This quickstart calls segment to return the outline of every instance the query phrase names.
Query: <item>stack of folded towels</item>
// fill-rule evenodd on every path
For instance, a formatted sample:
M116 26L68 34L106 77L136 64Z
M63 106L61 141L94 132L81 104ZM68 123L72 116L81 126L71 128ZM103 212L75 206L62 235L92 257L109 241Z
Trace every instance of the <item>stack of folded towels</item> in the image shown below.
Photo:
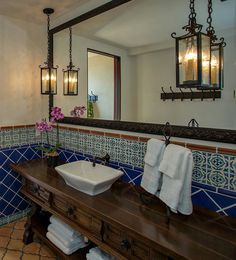
M90 249L88 254L86 254L86 259L89 260L115 260L115 257L111 256L100 249L101 248L95 247Z
M81 234L74 230L68 225L55 216L51 216L50 219L51 224L48 227L48 231L46 235L48 239L64 253L67 255L71 254L77 250L86 246L87 245L84 241L84 237Z

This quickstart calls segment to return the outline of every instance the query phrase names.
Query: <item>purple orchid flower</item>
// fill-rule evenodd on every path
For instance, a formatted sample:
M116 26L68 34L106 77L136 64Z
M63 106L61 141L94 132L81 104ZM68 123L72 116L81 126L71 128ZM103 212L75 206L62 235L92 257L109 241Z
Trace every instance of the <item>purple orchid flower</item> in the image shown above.
M84 115L85 111L86 111L86 107L83 105L79 106L75 106L74 108L70 113L71 116L75 117L79 117L79 118Z
M51 117L50 122L54 123L58 121L59 120L64 118L64 114L61 112L61 108L57 107L53 107L51 113L50 112Z
M46 121L46 119L42 119L42 121L40 122L36 122L36 125L35 126L38 131L42 133L45 132L49 132L53 130L53 128L51 124Z

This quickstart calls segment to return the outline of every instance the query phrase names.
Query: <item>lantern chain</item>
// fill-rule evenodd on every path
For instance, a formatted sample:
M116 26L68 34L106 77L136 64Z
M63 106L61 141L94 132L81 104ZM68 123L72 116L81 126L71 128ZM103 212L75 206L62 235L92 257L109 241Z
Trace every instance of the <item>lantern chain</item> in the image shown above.
M192 21L196 22L196 14L194 6L194 0L190 0L190 2L189 6L190 10L189 19Z
M207 33L210 37L211 38L211 42L215 41L217 40L217 36L215 35L215 31L213 26L212 25L212 14L213 10L212 5L212 0L208 0L208 16L207 20L208 26L206 29Z
M194 2L194 0L190 0L189 9L190 7L190 13L188 17L189 18L188 25L184 26L183 29L187 31L191 34L194 34L200 32L202 28L202 25L197 23L196 20L196 15L197 15L195 11ZM173 38L173 35L172 36Z
M69 27L69 60L70 60L68 68L71 69L75 66L73 64L72 61L72 29L73 28Z
M49 62L50 56L49 58L50 54L49 46L50 44L49 34L50 28L50 14L47 14L47 35L48 41L47 52L48 50L47 55L47 64L48 66Z

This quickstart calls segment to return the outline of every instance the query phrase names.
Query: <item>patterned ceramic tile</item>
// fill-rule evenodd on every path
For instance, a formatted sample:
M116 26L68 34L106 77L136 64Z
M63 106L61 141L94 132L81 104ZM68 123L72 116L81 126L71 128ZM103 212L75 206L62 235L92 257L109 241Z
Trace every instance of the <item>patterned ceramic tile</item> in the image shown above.
M229 189L235 192L236 192L236 175L234 174L230 174L229 179Z
M208 167L211 167L212 169L224 171L224 173L226 169L226 172L229 166L229 156L221 154L212 153L208 153L207 158Z
M231 156L230 159L230 173L232 173L236 175L236 157Z
M207 154L206 152L198 151L193 151L193 158L195 166L207 167L206 166L206 154Z
M209 172L208 170L207 177L207 184L220 188L228 188L228 177L222 172L218 170L210 170Z
M192 177L193 181L195 181L201 183L207 183L207 176L206 171L203 167L196 165L195 165L193 170L193 174Z

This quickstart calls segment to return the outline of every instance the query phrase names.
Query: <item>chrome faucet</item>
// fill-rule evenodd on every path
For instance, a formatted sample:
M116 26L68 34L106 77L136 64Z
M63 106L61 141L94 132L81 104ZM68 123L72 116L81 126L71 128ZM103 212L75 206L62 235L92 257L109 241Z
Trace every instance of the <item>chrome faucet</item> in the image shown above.
M103 157L98 157L94 156L93 158L92 165L94 168L96 165L96 161L97 159L103 161L105 166L107 164L109 164L110 158L109 154L108 153Z

